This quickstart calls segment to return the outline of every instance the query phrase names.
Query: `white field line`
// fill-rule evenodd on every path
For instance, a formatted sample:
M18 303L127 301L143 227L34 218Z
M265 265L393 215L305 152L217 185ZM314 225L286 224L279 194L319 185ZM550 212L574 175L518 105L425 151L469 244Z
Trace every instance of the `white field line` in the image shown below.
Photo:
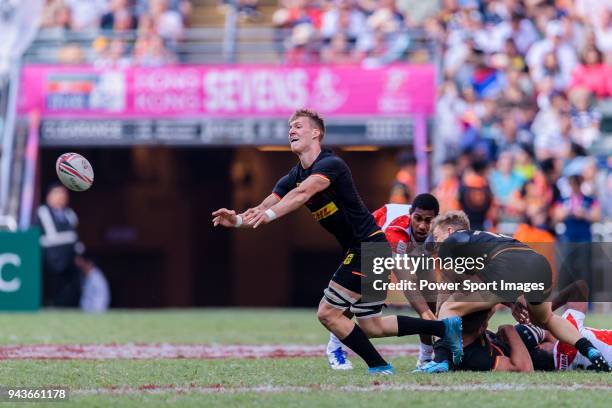
M531 390L548 391L572 391L581 390L604 391L612 392L612 385L594 384L522 384L492 383L449 385L411 384L387 384L383 383L366 386L344 386L322 385L300 386L277 386L267 385L244 387L226 387L218 385L208 386L188 386L190 387L167 385L150 385L138 387L118 387L83 389L71 390L72 395L101 395L160 394L169 393L230 394L253 393L263 393L270 394L283 393L334 392L372 392L395 391L428 392L447 392L488 391L498 392L507 391L527 391Z
M153 344L129 344L56 344L16 345L0 346L0 360L44 359L71 360L146 359L216 359L239 358L275 358L320 357L325 355L325 345L307 345L291 344L273 345L269 344L255 345L226 345L172 344L165 343ZM418 346L411 344L405 345L385 345L377 347L384 357L413 356L418 355Z

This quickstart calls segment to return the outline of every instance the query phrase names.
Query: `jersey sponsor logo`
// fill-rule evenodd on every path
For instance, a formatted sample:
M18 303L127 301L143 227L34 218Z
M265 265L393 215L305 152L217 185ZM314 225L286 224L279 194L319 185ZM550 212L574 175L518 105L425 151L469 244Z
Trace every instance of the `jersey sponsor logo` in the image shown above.
M557 370L566 370L569 368L576 357L577 353L577 349L570 345L562 342L558 342L556 347L557 355Z
M326 205L318 210L312 212L312 214L316 221L319 221L328 217L332 215L338 211L338 208L334 202L331 202Z

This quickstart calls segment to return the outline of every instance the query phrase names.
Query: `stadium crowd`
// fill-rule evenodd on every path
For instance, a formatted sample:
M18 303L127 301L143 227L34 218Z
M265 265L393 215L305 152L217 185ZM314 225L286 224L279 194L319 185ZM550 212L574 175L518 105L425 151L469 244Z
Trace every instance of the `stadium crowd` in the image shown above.
M596 102L612 95L612 82L608 79L612 60L612 0L447 0L439 1L401 0L280 0L280 6L272 16L272 22L285 45L284 58L287 64L311 63L380 65L404 59L415 63L427 58L410 47L415 29L434 40L440 56L440 83L433 132L433 163L436 170L435 191L447 209L463 208L475 226L538 237L543 240L563 238L587 242L591 240L590 225L601 219L612 219L612 158L587 154L599 142L601 115ZM177 61L172 49L184 33L192 7L188 0L47 0L42 27L51 30L72 30L98 33L92 47L96 66L161 65ZM68 46L64 57L80 62L83 51ZM253 10L257 10L257 0L235 3ZM126 41L119 33L137 32L135 42Z
M60 53L60 60L65 63L79 63L84 61L87 52L92 51L95 64L102 67L122 67L132 65L141 65L156 66L176 62L176 54L172 51L184 33L192 7L190 0L46 0L40 28L46 31L47 35L61 35L69 31L76 33L89 34L95 38L91 46L84 49L80 44L68 42Z
M435 14L424 19L422 26L430 36L436 39L442 51L441 76L433 136L434 162L437 172L435 192L446 210L462 208L469 215L473 225L543 242L555 241L591 242L590 226L595 222L612 219L612 159L609 154L590 155L589 151L599 142L601 116L596 103L611 94L607 79L612 57L612 1L501 1L449 0ZM353 7L354 13L361 13L356 2ZM415 179L408 176L408 185Z
M612 4L604 1L468 1L458 2L448 1L435 19L427 20L426 30L443 44L443 81L440 87L434 139L438 142L438 160L444 160L444 178L437 186L448 194L457 179L457 203L473 218L489 227L546 242L553 239L574 242L592 242L590 225L604 217L611 218L612 162L609 157L589 156L588 152L600 138L600 114L596 108L596 100L610 95L604 78L612 60L612 40L609 22ZM492 192L492 200L482 199L488 190ZM513 228L519 222L518 231Z

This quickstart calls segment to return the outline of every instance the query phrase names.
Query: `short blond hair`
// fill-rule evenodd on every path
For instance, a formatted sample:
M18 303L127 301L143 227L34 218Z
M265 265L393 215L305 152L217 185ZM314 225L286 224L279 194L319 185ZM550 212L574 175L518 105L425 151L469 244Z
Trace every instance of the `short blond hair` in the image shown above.
M325 134L325 125L324 120L321 115L317 112L313 110L303 108L295 111L289 120L289 124L295 120L300 117L304 117L309 118L314 127L320 131L320 140L322 140Z
M437 227L443 228L452 227L458 230L470 230L470 222L465 212L456 210L452 210L439 215L432 221L431 231L434 231Z

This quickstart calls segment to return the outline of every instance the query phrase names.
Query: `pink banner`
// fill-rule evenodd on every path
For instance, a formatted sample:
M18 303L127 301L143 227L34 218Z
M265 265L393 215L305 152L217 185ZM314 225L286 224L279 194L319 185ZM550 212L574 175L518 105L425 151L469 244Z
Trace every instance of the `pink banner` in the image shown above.
M111 118L180 118L205 116L222 118L269 117L287 116L297 108L306 107L317 110L327 117L363 116L400 117L412 114L433 114L435 94L435 73L433 65L396 65L374 69L365 69L357 66L311 67L292 67L249 65L231 66L187 66L160 68L100 69L90 67L42 66L25 66L22 72L21 100L18 108L22 114L36 110L44 117Z

